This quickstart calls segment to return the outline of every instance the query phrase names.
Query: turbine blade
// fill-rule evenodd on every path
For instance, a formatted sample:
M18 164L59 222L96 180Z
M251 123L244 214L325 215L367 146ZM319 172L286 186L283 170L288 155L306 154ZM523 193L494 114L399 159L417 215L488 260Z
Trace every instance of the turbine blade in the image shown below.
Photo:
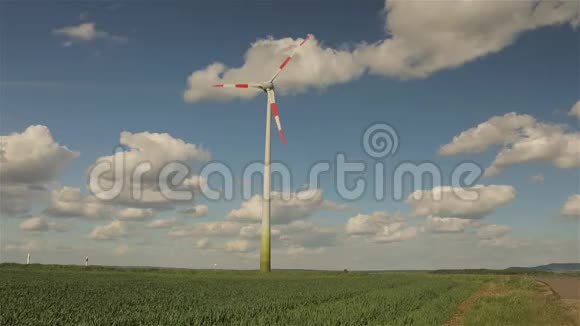
M274 117L278 131L280 137L283 144L286 144L286 139L282 129L281 122L277 106L275 99L275 95L273 90L269 88L268 92L268 96L272 113Z
M241 83L237 84L217 84L211 85L212 87L223 88L260 88L260 85L256 84Z
M272 77L269 82L273 82L284 68L285 68L288 63L292 58L303 46L312 36L311 34L308 34L301 42L293 51L289 56L287 56L279 67L277 71Z

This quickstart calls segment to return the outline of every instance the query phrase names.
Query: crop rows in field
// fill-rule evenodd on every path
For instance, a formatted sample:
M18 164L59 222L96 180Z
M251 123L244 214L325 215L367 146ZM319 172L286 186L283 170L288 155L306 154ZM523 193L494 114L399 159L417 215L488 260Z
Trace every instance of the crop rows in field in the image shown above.
M267 275L250 272L186 272L96 271L76 269L50 269L30 267L0 268L0 325L75 324L190 324L194 325L225 324L257 325L284 324L300 325L313 324L411 324L426 325L441 324L450 317L460 302L481 285L484 277L464 275L439 275L412 273L354 273L306 272L277 272Z

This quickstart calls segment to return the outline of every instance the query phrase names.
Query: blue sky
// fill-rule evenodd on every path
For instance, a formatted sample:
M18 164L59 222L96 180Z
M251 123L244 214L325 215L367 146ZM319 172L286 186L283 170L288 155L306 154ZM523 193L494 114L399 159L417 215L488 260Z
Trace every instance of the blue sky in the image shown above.
M202 146L211 153L211 158L228 164L240 179L244 165L263 159L263 137L265 97L216 99L210 96L191 102L182 97L188 87L187 76L219 61L230 67L244 67L245 54L253 42L270 37L272 42L286 38L298 39L311 32L315 38L312 47L350 52L412 30L407 26L395 26L398 16L413 15L396 5L386 14L382 0L362 3L320 1L312 3L215 1L210 4L175 2L60 2L43 4L32 2L1 3L2 72L1 77L1 135L21 133L30 125L45 125L56 142L81 153L47 183L50 192L62 186L77 187L88 196L86 171L100 157L111 155L121 132L168 133L171 137ZM333 159L336 153L344 152L349 159L373 162L360 147L362 131L373 122L387 122L398 130L400 141L399 152L386 163L389 167L403 161L436 163L446 175L460 162L469 160L487 168L503 146L490 144L483 152L443 156L437 150L462 132L508 112L532 116L537 122L566 125L566 133L578 136L578 119L568 113L578 100L578 31L564 13L561 22L539 21L532 27L501 27L502 12L512 8L489 10L490 19L480 18L498 26L478 29L463 21L450 28L463 27L467 38L482 36L492 38L503 33L511 40L470 53L460 32L457 48L409 46L429 54L453 57L464 51L459 63L442 63L421 77L403 75L394 70L378 72L375 64L366 62L361 75L352 74L347 81L318 88L306 81L306 89L283 89L290 78L280 82L277 100L288 143L284 145L273 135L273 159L287 163L294 175L293 191L299 190L312 163ZM499 174L482 178L478 184L512 186L516 197L481 217L476 223L510 226L508 248L482 245L477 226L470 231L436 234L421 232L410 239L380 244L364 236L350 237L343 227L353 216L381 211L413 215L409 203L389 199L377 202L370 194L348 203L349 210L318 210L305 217L310 222L336 228L336 244L317 247L304 256L279 254L274 266L285 267L341 268L346 263L338 260L340 250L350 250L361 268L386 268L390 266L372 263L392 248L409 253L395 259L398 268L428 268L472 266L505 267L509 265L543 263L552 260L578 260L578 218L562 216L561 209L569 197L578 192L578 166L561 168L544 159L509 165ZM256 261L253 250L227 251L220 246L237 238L214 238L197 233L189 238L172 239L164 230L144 231L151 220L172 218L181 207L168 211L156 211L144 221L127 223L136 235L111 236L111 240L96 240L86 236L97 227L111 222L112 215L100 220L74 217L43 216L47 201L31 200L32 209L12 216L2 213L2 260L20 261L26 244L48 242L39 249L31 246L45 262L77 263L78 247L87 248L105 264L117 264L126 259L132 264L206 267L213 258L228 267L251 268ZM194 203L209 205L207 217L183 222L181 227L195 227L196 223L218 222L242 204L239 197L232 202L213 202L198 198ZM461 240L472 243L462 252L449 251L446 263L418 263L415 255L427 241L437 241L437 248L457 247ZM60 28L77 26L90 22L107 36L84 40L53 32ZM71 224L67 232L23 230L20 223L32 217ZM416 21L420 34L437 39L437 28L431 31L429 24L452 19L444 17L423 19L420 14L407 18ZM343 203L336 191L333 178L325 176L320 186L326 200ZM205 250L195 248L194 242L208 237L216 246ZM420 229L426 216L413 216L406 226ZM163 257L163 246L174 248L175 260ZM276 64L259 67L269 74L275 72ZM195 173L204 162L188 160ZM547 251L534 259L530 256L538 247ZM544 182L530 182L530 176L541 174ZM290 62L283 74L300 68ZM549 248L565 248L555 257ZM183 257L198 257L205 259L184 262ZM297 59L305 65L309 59L305 54ZM139 238L155 239L142 246ZM76 248L63 253L57 246ZM292 248L310 248L294 242ZM320 76L334 72L321 70ZM456 258L468 255L472 260Z

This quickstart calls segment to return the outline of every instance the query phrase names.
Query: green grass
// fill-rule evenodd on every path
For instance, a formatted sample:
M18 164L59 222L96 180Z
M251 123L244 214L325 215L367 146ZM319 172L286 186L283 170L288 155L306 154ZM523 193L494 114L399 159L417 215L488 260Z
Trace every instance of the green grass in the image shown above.
M100 324L135 325L177 325L181 324L204 325L273 325L367 325L441 325L453 315L458 305L491 276L477 275L440 275L424 273L353 273L294 271L277 271L266 275L255 272L220 271L157 270L40 266L2 265L0 269L0 325L95 325Z
M512 277L497 278L486 293L474 300L462 319L464 325L575 325L575 321L568 310L552 293L529 277Z

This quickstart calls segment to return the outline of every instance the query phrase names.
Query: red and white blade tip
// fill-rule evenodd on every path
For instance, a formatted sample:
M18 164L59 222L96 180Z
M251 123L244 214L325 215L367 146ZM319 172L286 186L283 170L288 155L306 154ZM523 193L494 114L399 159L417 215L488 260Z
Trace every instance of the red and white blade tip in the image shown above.
M222 88L226 87L243 88L249 88L249 84L215 84L211 86L214 87Z
M283 144L286 144L287 142L284 134L282 130L283 129L278 130L279 134L279 135Z
M274 119L278 130L279 135L283 144L286 144L286 139L282 129L281 123L277 106L278 105L274 102L272 102L271 105L272 114L274 115Z

